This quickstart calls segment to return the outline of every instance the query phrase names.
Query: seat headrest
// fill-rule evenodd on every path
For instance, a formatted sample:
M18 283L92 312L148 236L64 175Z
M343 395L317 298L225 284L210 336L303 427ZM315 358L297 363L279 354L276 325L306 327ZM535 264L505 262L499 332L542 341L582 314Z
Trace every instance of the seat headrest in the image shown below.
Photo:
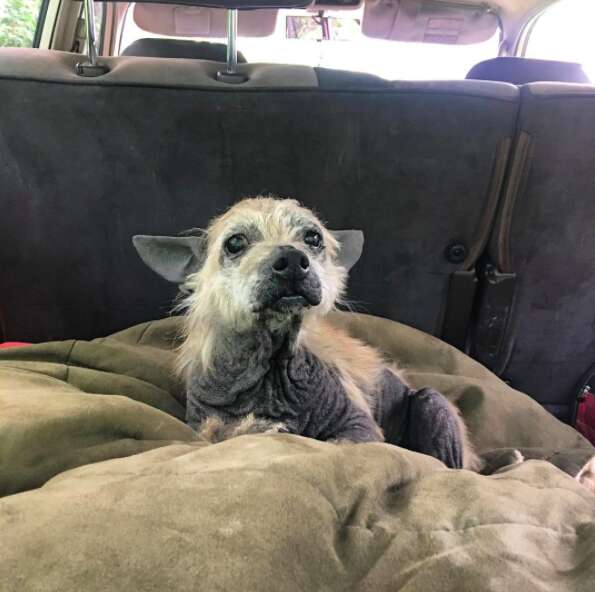
M226 63L227 57L227 45L222 43L200 42L188 40L165 39L155 38L143 38L134 42L123 51L121 55L126 56L170 58L200 59ZM238 51L237 58L238 63L245 63L246 61L242 53Z
M467 79L484 80L507 82L518 85L542 81L582 83L590 83L589 79L583 70L581 65L577 63L517 57L500 57L478 63L470 70L466 77Z

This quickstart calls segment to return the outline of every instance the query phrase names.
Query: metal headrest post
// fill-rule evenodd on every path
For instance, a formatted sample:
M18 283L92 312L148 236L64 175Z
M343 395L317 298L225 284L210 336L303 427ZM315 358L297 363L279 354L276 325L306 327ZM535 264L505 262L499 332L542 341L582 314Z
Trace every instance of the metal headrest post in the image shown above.
M247 81L247 76L237 71L237 35L238 13L238 9L227 9L227 61L225 70L217 72L217 80L232 84L238 84Z
M232 74L237 71L237 31L238 13L237 9L231 9L227 11L227 73Z
M87 44L88 58L87 62L79 62L76 66L76 71L78 75L86 77L95 77L103 75L109 71L107 66L98 64L98 53L96 43L95 18L94 7L94 0L83 0L83 4L85 19Z

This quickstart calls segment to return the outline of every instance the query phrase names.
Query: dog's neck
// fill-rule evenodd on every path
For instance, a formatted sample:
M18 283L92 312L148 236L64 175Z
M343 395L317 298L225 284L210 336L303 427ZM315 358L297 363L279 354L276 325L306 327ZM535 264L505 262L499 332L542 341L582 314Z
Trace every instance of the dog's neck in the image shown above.
M346 391L340 375L336 368L325 363L304 344L310 322L315 319L297 317L286 323L257 323L249 330L220 333L208 371L191 373L187 382L187 423L196 429L209 416L219 417L226 424L250 415L283 424L285 431L322 440L341 438L357 441L380 441L382 436L369 411L353 403Z
M298 315L282 320L278 318L272 322L268 319L259 319L250 328L239 330L228 328L219 330L216 343L213 348L210 367L204 371L193 373L189 376L188 387L201 402L216 407L231 407L241 395L257 388L277 361L300 363L296 358L299 352L300 333L303 329L303 319Z
M288 431L306 436L326 439L358 415L366 415L362 410L350 411L352 405L346 395L338 373L329 367L302 345L302 333L306 330L300 318L272 327L266 323L258 323L247 331L230 331L220 334L207 372L190 373L187 383L187 423L196 428L207 416L216 415L225 422L233 421L250 414L283 423ZM371 419L367 416L356 424L358 429Z

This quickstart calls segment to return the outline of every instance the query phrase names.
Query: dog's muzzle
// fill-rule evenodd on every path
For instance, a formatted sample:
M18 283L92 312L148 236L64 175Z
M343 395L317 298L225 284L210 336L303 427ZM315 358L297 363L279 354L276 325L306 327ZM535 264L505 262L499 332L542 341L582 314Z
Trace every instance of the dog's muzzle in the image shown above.
M319 305L321 298L321 285L316 273L311 269L309 257L305 253L291 246L283 246L277 248L273 255L264 266L262 275L266 278L261 285L258 296L257 310L273 309L279 311L283 311Z

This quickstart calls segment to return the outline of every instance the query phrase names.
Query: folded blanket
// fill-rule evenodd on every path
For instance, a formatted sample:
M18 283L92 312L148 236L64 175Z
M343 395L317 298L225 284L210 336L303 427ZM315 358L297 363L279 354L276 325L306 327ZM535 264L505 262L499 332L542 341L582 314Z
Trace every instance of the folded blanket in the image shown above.
M376 590L592 590L595 579L595 496L571 478L595 451L575 430L557 421L530 398L516 392L478 364L438 340L402 325L364 315L336 314L333 320L395 359L412 385L436 387L461 408L479 451L485 455L488 475L448 470L435 459L384 444L334 445L288 435L246 436L212 446L198 442L193 431L184 424L184 390L171 371L179 319L173 318L144 324L93 342L68 341L0 351L0 496L0 590L74 590L135 590ZM516 465L518 447L529 460Z

